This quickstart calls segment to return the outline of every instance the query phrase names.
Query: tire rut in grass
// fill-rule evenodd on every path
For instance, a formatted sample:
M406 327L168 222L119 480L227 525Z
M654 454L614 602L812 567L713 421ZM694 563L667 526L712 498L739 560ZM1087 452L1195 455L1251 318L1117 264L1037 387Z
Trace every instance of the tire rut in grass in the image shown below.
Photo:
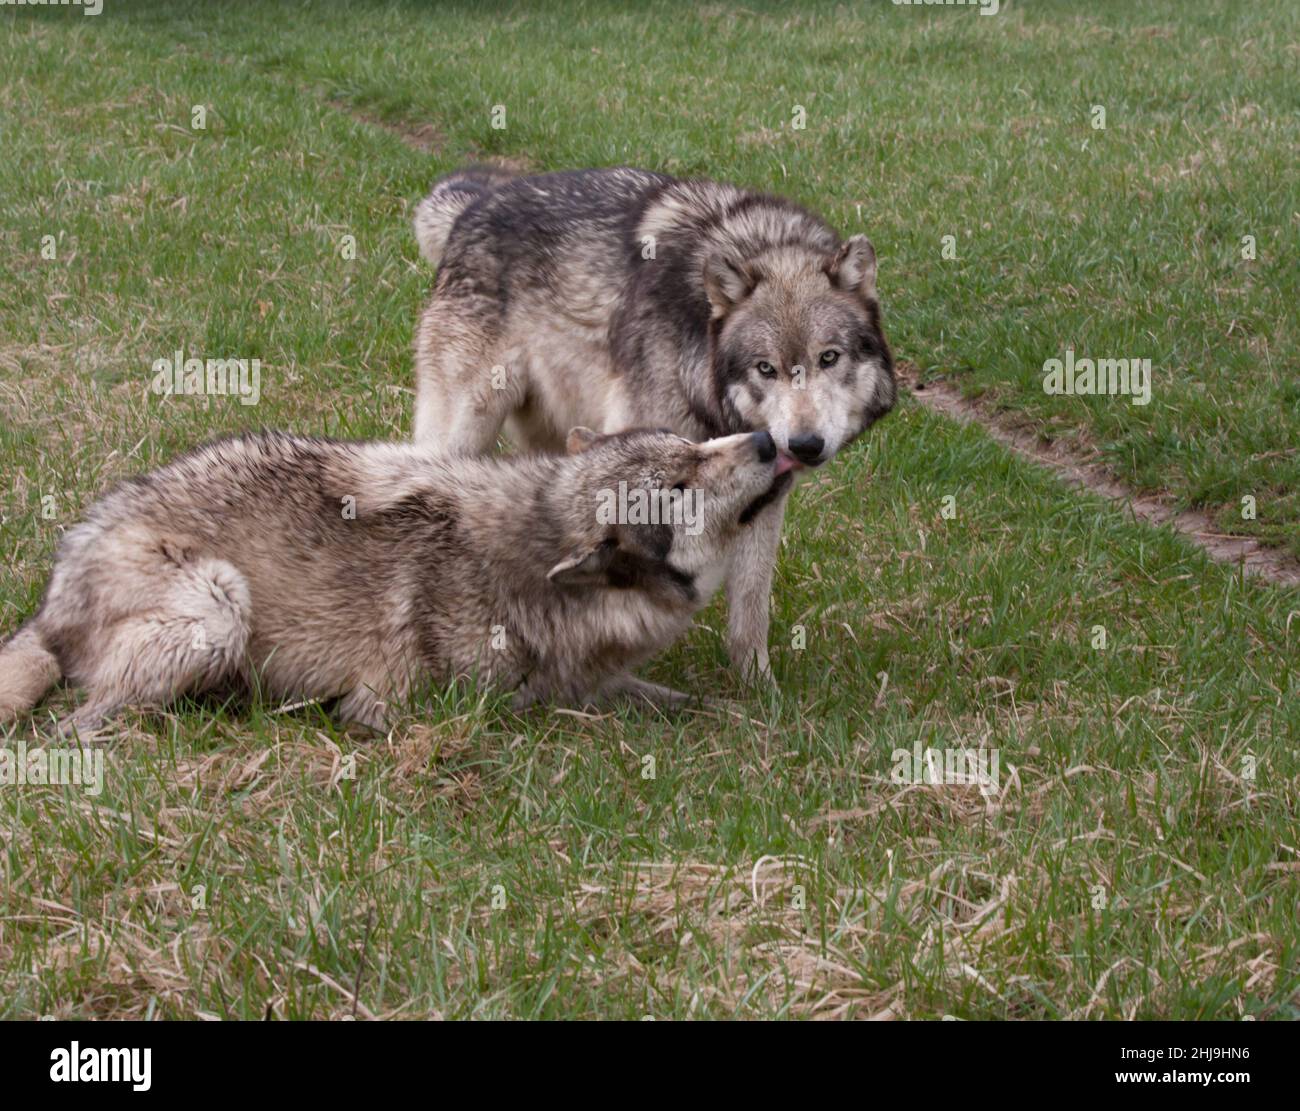
M1226 535L1217 530L1210 515L1196 510L1179 510L1159 495L1138 494L1114 478L1104 467L1083 457L1059 442L1047 443L1031 428L1016 423L1013 418L992 414L977 402L965 397L957 387L940 380L919 383L914 366L900 362L898 369L913 398L924 407L961 423L978 425L993 439L1017 454L1047 468L1067 484L1124 504L1138 520L1157 526L1168 525L1217 561L1242 567L1245 572L1284 586L1300 587L1300 563L1282 550L1267 547L1251 538Z

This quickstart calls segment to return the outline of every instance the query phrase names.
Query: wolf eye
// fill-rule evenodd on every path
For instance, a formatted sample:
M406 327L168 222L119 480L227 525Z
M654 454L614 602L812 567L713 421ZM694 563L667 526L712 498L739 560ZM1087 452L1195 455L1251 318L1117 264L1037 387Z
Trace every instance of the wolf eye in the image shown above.
M822 352L819 358L819 365L823 367L830 367L835 365L838 361L840 357L840 352L832 348Z
M760 361L756 364L756 368L761 375L765 377L774 377L776 374L776 369L768 362L764 361Z

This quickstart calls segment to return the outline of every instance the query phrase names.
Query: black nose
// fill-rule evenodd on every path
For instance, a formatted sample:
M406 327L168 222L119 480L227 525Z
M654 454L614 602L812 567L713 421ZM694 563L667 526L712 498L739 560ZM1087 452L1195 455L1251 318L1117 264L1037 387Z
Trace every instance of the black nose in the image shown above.
M770 433L766 430L753 433L753 438L760 462L770 462L775 458L777 450L775 443Z
M825 445L822 437L814 434L792 437L789 442L789 451L802 462L809 465L815 465L821 461L821 456Z

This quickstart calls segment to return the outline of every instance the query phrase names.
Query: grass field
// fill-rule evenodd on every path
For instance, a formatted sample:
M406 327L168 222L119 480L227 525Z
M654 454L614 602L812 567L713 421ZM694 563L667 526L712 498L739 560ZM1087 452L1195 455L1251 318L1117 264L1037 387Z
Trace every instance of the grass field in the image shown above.
M733 700L731 711L511 714L501 696L427 691L386 741L341 734L319 711L205 703L132 719L107 749L103 794L46 786L0 787L0 1017L637 1017L1294 1018L1300 1015L1300 594L1241 576L1099 498L1070 491L986 438L908 403L796 494L777 577L772 641L780 694L747 693L727 667L720 606L650 671L656 679ZM0 11L0 631L9 632L36 606L57 536L106 485L214 434L263 425L338 436L405 436L411 413L410 331L432 281L411 236L407 211L436 175L476 156L543 168L626 163L724 178L790 195L876 243L887 328L899 356L1101 459L1130 486L1215 513L1220 526L1300 553L1300 273L1297 269L1300 7L1285 0L1226 6L1210 0L1005 0L995 18L958 7L578 4L540 12L513 5L106 3L100 17L70 9ZM156 396L153 361L175 352L262 360L261 402ZM1072 347L1079 356L1152 358L1152 401L1044 395L1042 365ZM893 783L893 752L919 746L998 750L1002 789ZM37 745L49 714L5 741Z

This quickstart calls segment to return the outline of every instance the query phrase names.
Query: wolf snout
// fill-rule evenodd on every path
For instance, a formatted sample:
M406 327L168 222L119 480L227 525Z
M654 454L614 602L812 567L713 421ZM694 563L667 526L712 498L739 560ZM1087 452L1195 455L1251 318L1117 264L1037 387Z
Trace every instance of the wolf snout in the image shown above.
M821 436L813 434L791 437L788 444L789 450L800 462L810 466L815 466L823 462L824 440Z
M751 434L751 438L756 448L759 462L764 463L776 462L774 473L777 478L802 465L793 455L786 451L778 448L770 432L763 430Z

